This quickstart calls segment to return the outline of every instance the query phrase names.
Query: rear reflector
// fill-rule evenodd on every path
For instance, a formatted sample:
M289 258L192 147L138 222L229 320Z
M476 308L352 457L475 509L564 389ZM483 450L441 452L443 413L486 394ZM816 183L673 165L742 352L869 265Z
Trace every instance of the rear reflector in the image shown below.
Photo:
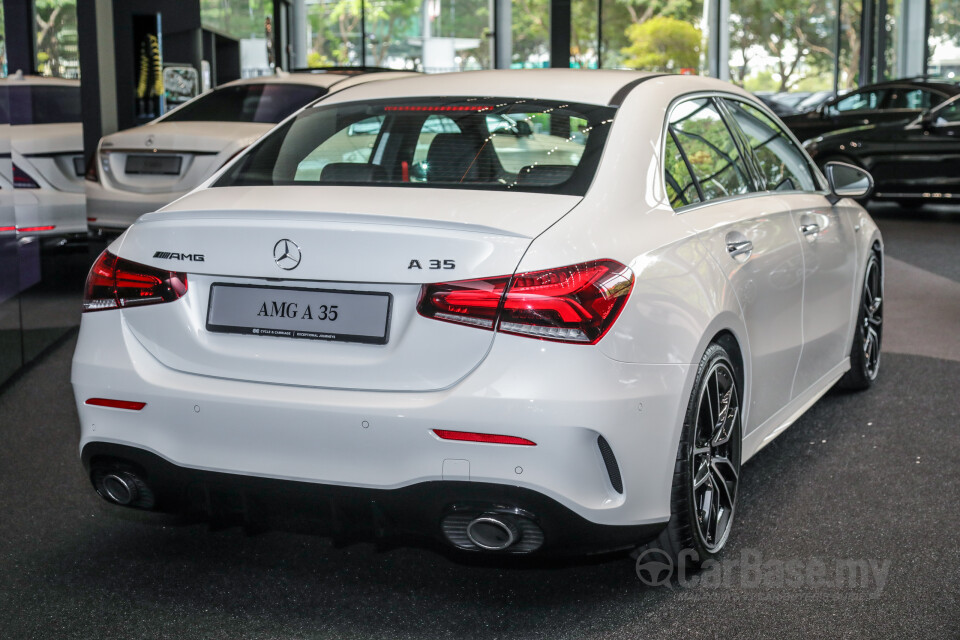
M634 279L632 271L621 263L611 260L600 260L547 270L491 278L424 285L417 311L425 317L492 330L496 327L500 332L554 341L587 344L594 344L600 340L621 312L632 289Z
M99 257L91 269L86 280L83 302L83 308L85 312L172 302L183 296L187 291L187 278L186 273L167 271L121 259L105 250Z
M490 434L434 429L433 431L440 439L484 443L488 443L531 446L536 446L536 443L527 439L513 436Z
M21 233L25 233L38 232L49 231L55 229L55 225L48 225L44 226L21 227L17 230Z
M90 405L138 411L142 409L146 406L146 403L102 398L91 398L85 401L85 404Z

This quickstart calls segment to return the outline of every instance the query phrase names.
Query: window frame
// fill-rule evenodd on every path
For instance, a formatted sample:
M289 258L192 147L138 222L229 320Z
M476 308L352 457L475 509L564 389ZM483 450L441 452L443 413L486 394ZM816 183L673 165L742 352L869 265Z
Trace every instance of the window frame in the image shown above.
M743 146L738 137L738 131L730 126L730 123L724 112L722 105L716 101L717 93L701 91L679 97L670 103L664 123L662 135L669 135L673 137L698 194L700 201L680 207L683 209L709 203L748 196L753 193L753 190L740 194L735 194L708 199L704 199L704 194L700 181L689 160L685 149L675 134L671 122L673 113L682 103L698 100L705 100L710 103L729 132L746 174L745 178L749 187L756 188L756 177L752 159L745 156ZM660 157L664 190L666 194L666 172L663 163L666 152L666 140L664 136Z
M803 146L798 140L776 117L766 111L760 109L752 102L742 98L733 98L725 97L718 100L724 106L724 114L731 120L731 125L738 132L750 158L752 166L756 173L757 188L759 193L794 194L824 194L828 192L827 187L820 179L818 168L806 152ZM798 150L814 184L817 188L809 191L804 189L776 190L769 189L766 178L760 168L759 160L747 134L741 128L735 117L726 106L725 100L737 101L755 108L768 117L777 128L780 134Z

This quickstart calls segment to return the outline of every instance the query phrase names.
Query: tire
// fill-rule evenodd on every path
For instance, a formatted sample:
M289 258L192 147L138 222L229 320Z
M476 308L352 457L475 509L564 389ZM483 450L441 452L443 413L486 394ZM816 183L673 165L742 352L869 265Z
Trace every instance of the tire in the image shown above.
M649 555L647 550L658 550L676 562L692 568L698 567L706 561L717 557L727 542L735 513L737 490L740 471L742 439L740 393L732 358L722 346L714 343L707 348L699 364L694 385L685 415L674 471L671 499L671 517L667 526L656 540L637 549L634 556L640 558ZM709 514L702 507L705 503L713 510Z
M842 389L857 391L865 390L871 387L879 373L882 339L882 318L883 314L882 299L883 293L882 264L879 251L872 250L866 266L855 330L850 353L851 368L841 379L837 385Z

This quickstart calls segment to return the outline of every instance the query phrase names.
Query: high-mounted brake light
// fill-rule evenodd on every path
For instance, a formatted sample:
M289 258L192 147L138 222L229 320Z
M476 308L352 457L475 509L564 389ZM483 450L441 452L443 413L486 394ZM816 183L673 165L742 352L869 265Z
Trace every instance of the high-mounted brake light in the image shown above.
M489 105L462 105L458 106L452 105L404 105L400 106L385 106L384 111L421 112L475 112L488 111L494 108Z
M593 345L602 338L621 312L632 289L634 279L632 271L621 263L611 260L600 260L565 267L501 277L424 285L418 305L418 312L425 317L492 330L496 327L501 332L549 340Z
M91 398L85 401L85 404L89 405L138 411L143 409L147 404L143 402L129 401L101 398Z
M105 250L99 257L89 272L86 282L83 303L83 312L148 305L175 301L187 292L187 278L185 273L167 271L121 259Z
M513 436L481 433L457 431L438 429L433 429L433 433L437 435L440 439L482 443L503 444L530 446L536 446L535 442L524 438Z
M23 188L36 189L41 187L31 176L14 164L12 168L14 188Z

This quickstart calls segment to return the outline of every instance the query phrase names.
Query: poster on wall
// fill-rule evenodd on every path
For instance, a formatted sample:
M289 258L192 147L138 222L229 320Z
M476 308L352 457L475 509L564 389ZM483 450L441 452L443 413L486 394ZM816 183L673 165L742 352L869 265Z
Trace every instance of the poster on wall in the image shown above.
M197 69L190 65L174 64L164 65L163 76L164 95L167 111L188 101L200 93L200 79Z

